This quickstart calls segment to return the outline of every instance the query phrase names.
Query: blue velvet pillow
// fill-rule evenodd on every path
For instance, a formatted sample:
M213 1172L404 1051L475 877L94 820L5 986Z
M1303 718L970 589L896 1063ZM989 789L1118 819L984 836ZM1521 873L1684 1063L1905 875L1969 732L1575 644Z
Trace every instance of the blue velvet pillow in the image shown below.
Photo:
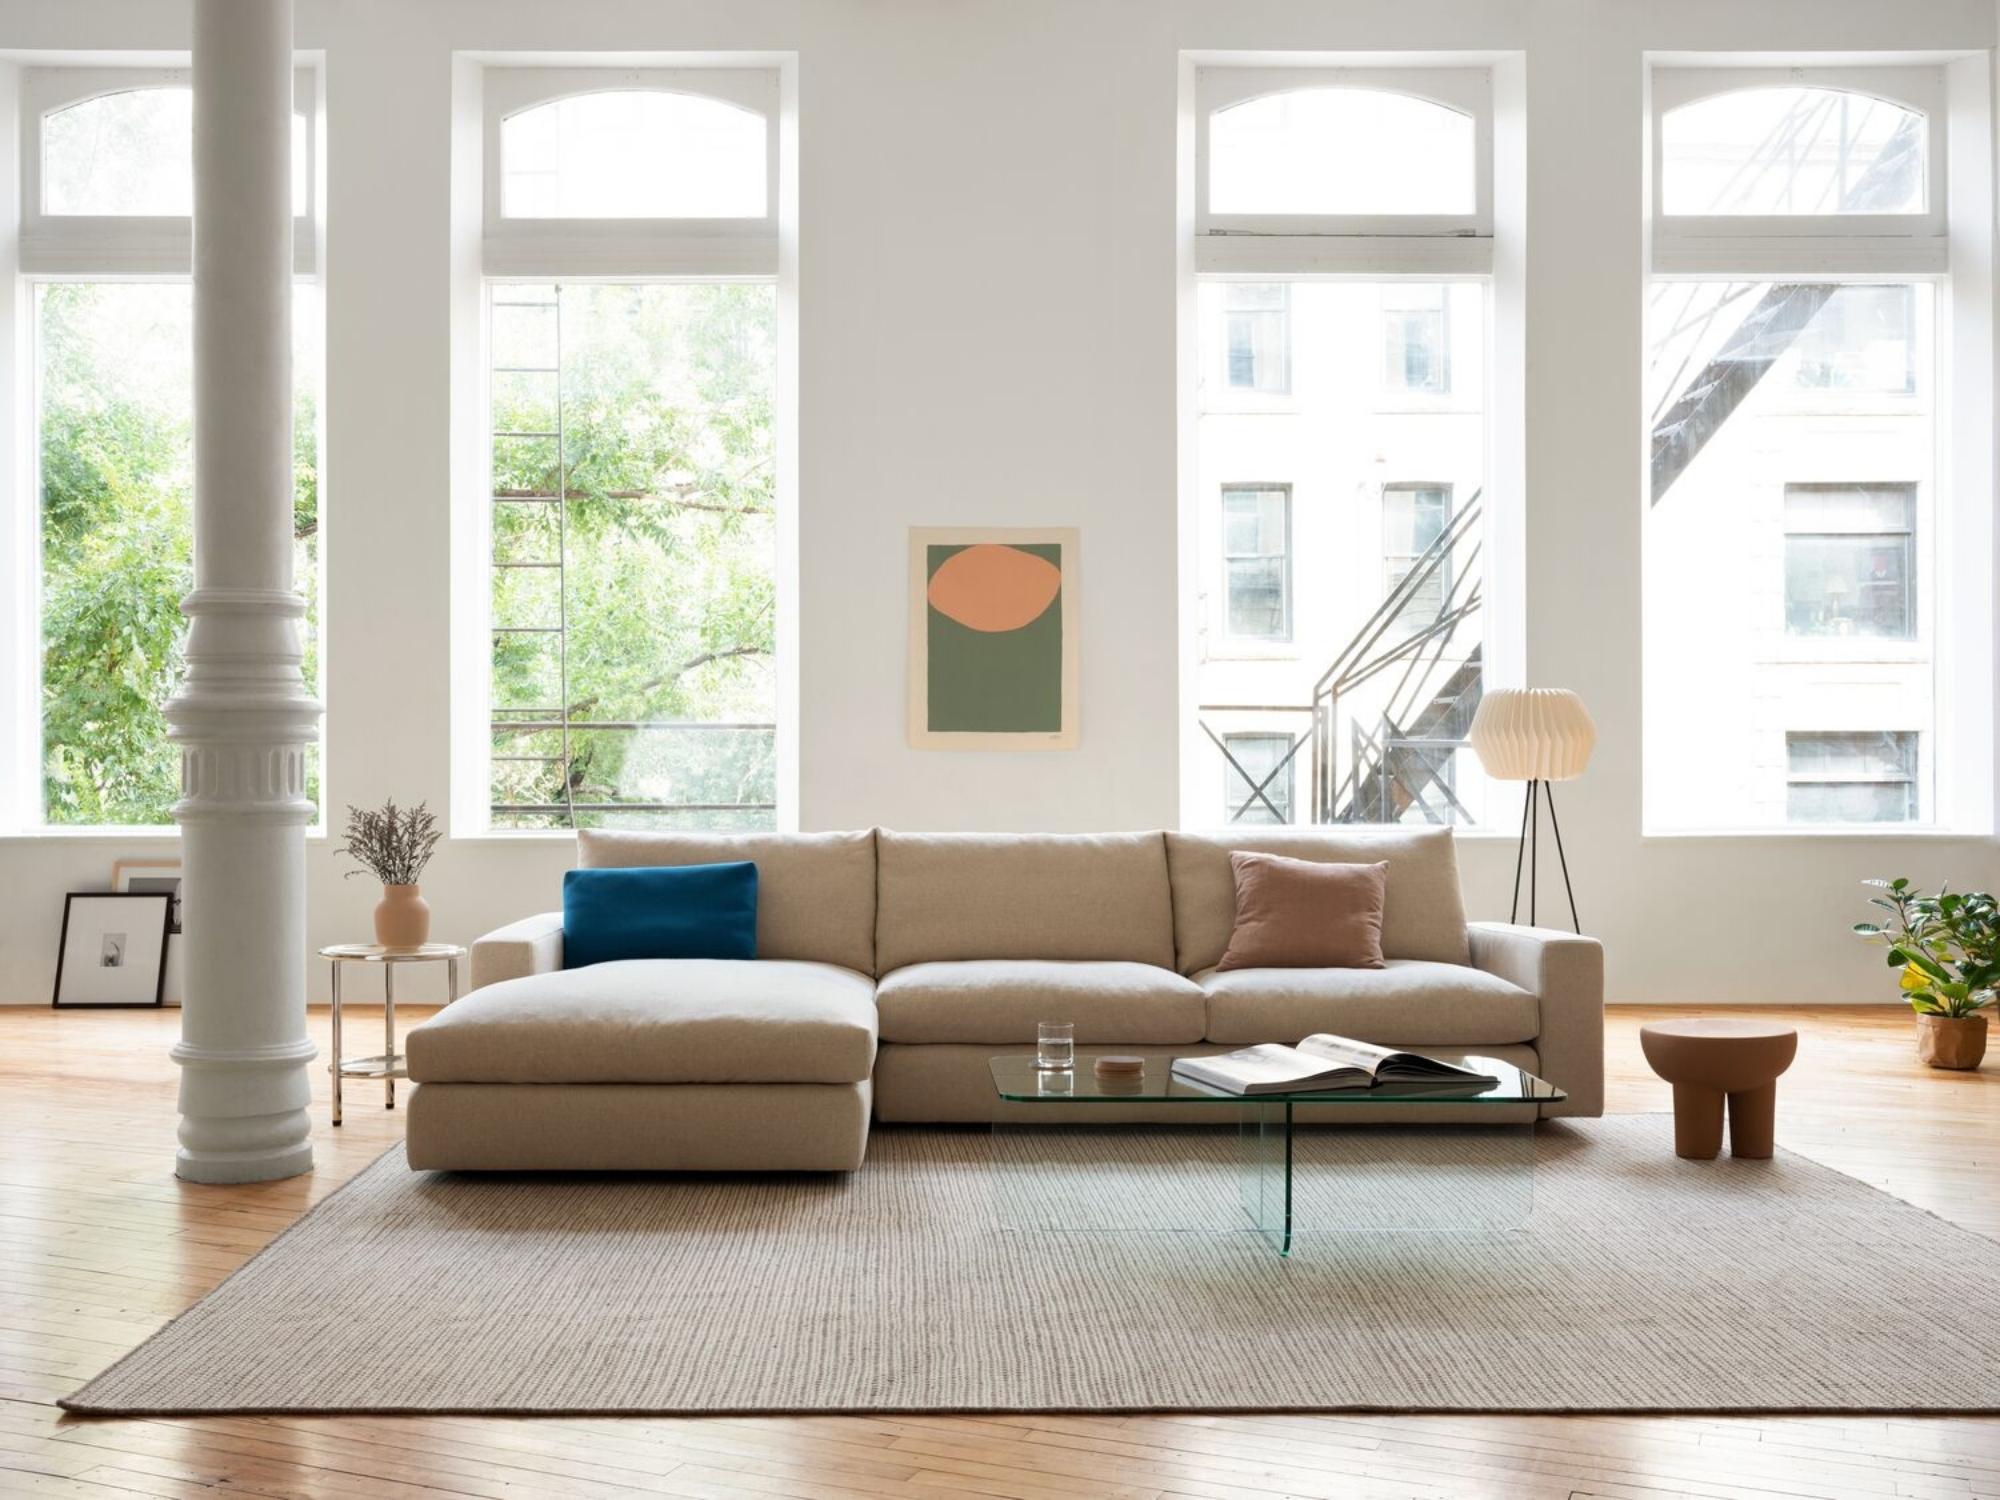
M624 959L751 959L755 958L758 875L755 863L743 861L688 866L577 869L566 872L563 893L563 948L565 969Z

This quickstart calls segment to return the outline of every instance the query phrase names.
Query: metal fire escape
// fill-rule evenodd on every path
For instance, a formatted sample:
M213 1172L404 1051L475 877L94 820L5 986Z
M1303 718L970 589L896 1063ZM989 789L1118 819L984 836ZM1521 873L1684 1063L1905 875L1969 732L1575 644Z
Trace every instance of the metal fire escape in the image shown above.
M1429 822L1452 822L1468 816L1453 789L1448 768L1454 751L1461 745L1482 693L1481 652L1476 644L1459 656L1450 649L1478 614L1483 598L1477 569L1482 492L1476 492L1459 508L1313 686L1311 726L1311 817L1315 823L1390 823L1402 821L1414 810ZM1409 629L1409 606L1441 571L1448 581L1433 616ZM1353 712L1350 701L1366 684L1394 674L1381 709L1365 715ZM1346 725L1346 755L1339 754L1343 720Z
M1416 816L1438 824L1468 817L1451 784L1452 754L1461 747L1483 691L1480 647L1453 648L1471 635L1483 599L1478 568L1482 493L1476 492L1459 507L1315 683L1310 704L1299 710L1310 714L1309 726L1262 777L1250 773L1205 719L1200 726L1248 791L1233 809L1232 821L1277 821L1283 814L1270 789L1304 751L1309 768L1312 823L1384 823ZM1439 577L1447 581L1430 618L1412 618L1412 606Z

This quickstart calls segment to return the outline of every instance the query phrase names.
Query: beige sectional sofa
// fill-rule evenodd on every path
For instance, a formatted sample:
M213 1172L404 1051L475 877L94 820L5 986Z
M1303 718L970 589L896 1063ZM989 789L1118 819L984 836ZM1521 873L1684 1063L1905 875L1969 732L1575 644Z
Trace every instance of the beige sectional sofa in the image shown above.
M1602 954L1596 941L1550 930L1465 922L1449 829L1369 832L1282 830L1228 837L1166 833L1067 835L848 833L724 836L585 831L577 839L583 867L681 865L747 858L759 866L758 957L754 962L639 960L563 970L560 913L536 916L482 937L472 948L471 993L410 1033L409 1161L415 1169L854 1169L864 1158L870 1121L984 1122L1011 1118L1188 1122L1175 1105L1009 1105L997 1099L986 1065L994 1053L1031 1049L1039 1020L1072 1020L1080 1047L1169 1057L1332 1031L1377 1042L1508 1058L1564 1087L1570 1097L1542 1115L1602 1112ZM1234 922L1233 848L1333 861L1388 861L1383 970L1215 970ZM1527 1106L1477 1108L1477 1119L1533 1115ZM1466 1105L1396 1113L1396 1118L1450 1118ZM1343 1121L1366 1118L1360 1107L1330 1106Z

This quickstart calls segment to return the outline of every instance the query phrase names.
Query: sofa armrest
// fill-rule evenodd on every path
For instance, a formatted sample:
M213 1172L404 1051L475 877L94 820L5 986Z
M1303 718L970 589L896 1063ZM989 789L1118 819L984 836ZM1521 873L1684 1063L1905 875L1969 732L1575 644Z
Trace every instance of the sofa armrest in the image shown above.
M1543 1116L1603 1114L1604 1086L1603 950L1598 940L1552 929L1496 923L1468 923L1472 964L1537 996L1541 1022L1536 1045L1543 1076L1569 1094L1567 1101L1542 1107Z
M506 925L477 939L471 948L469 989L474 990L503 981L561 969L563 965L563 913L549 911Z

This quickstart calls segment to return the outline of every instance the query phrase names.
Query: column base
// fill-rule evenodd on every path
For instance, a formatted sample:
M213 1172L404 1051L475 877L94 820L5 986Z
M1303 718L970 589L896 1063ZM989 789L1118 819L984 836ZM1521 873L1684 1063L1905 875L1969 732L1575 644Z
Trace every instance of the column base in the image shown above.
M174 1047L172 1056L182 1067L176 1177L192 1182L234 1184L281 1179L311 1171L313 1164L310 1080L307 1069L318 1049L303 1035L294 1041L241 1050L204 1049L184 1041Z
M315 1164L310 1139L295 1145L246 1151L193 1151L183 1146L177 1153L175 1175L179 1180L200 1184L229 1185L278 1180L311 1173Z

